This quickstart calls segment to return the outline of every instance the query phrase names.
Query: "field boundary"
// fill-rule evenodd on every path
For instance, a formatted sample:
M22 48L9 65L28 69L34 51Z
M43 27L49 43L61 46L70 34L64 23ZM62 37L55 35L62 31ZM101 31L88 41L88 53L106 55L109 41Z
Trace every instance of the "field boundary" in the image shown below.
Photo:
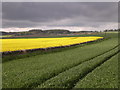
M47 78L42 81L42 83L39 83L40 84L39 85L52 78L60 74L61 73L62 73L70 69L79 65L83 63L91 60L102 55L103 55L108 52L118 47L120 44L117 45L111 49L107 51L106 51L103 53L93 57L82 62L76 64L65 69L64 69L57 74L51 75L51 77ZM39 84L37 82L33 82L35 83L30 83L32 84L28 85L28 87L33 88L37 87L38 85ZM23 88L25 88L26 85L22 87ZM102 63L104 63L103 61ZM39 80L37 81L39 82ZM112 56L113 56L113 55L112 54ZM109 57L108 56L108 58L109 58ZM100 65L101 65L101 64L100 63ZM97 64L97 66L98 66L98 65Z
M14 53L12 54L20 53L24 53L31 52L35 51L42 50L44 51L58 48L62 48L74 46L82 44L90 43L93 42L103 40L104 38L100 39L84 42L80 43L79 43L68 45L62 46L58 46L45 48L40 48L30 49L18 50L14 51L10 51L0 52L1 53L3 54L1 55L8 55Z
M104 39L100 39L93 41L92 41L88 43L83 43L75 45L63 46L59 48L57 48L59 47L55 48L41 49L39 50L40 49L34 50L28 51L30 50L26 51L22 51L20 52L21 51L17 52L19 51L15 52L17 51L6 53L2 53L2 63L3 63L13 60L25 58L34 56L39 55L41 55L46 54L59 52L72 49L79 47L82 47L88 45L99 43L110 39L111 38L102 38Z

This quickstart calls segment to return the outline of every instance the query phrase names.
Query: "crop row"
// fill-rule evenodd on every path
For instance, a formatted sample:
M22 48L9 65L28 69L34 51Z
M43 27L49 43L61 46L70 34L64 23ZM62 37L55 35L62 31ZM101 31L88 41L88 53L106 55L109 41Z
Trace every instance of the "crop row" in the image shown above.
M81 79L86 75L97 67L102 64L118 52L118 48L116 48L108 52L93 59L85 62L81 64L66 71L62 73L61 73L58 75L48 80L42 84L37 86L39 87L37 88L72 88L76 83L79 79Z
M94 71L90 73L84 78L78 82L74 88L118 88L118 57L120 54L120 53L114 56L109 60L99 67L94 70Z

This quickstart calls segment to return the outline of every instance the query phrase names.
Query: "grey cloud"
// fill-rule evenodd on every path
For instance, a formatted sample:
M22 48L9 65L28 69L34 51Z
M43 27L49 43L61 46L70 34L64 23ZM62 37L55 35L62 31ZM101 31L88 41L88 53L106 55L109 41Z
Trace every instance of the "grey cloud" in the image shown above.
M32 2L22 2L24 3L17 2L13 2L7 3L9 2L4 2L2 5L2 11L3 17L2 15L3 21L3 28L8 27L17 27L21 28L26 27L32 27L45 25L67 26L91 26L96 27L105 22L117 22L117 7L117 2L88 2L84 3L80 2L73 3L62 2L58 3L52 2L45 2L47 3L41 2L36 2L38 3ZM70 22L64 21L66 22L60 22L58 21L69 19ZM59 23L57 24L54 22L59 22Z

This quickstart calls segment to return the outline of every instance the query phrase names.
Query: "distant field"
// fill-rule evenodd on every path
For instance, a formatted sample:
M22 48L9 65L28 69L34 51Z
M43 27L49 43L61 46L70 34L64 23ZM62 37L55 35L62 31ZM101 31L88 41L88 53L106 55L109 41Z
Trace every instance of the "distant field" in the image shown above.
M3 63L2 66L3 71L2 72L2 77L3 81L2 82L3 88L67 88L72 89L77 87L82 88L95 88L99 87L108 88L118 88L117 77L116 75L118 74L117 69L117 63L116 59L117 59L116 55L119 53L118 42L118 38L117 34L113 33L115 34L106 34L108 35L106 36L111 38L95 43L86 45L81 47L81 46L76 47L76 48L65 50L59 52L55 52L46 54L42 54L34 56L30 56L25 58L17 59Z
M53 38L37 38L21 39L1 39L2 43L2 52L11 51L23 50L30 49L44 48L55 47L64 46L76 44L87 42L92 41L94 41L98 39L102 39L104 37L94 37L90 36L92 37L69 37Z
M112 31L110 32L111 31L105 33L120 33L117 31Z
M4 35L0 36L0 38L5 37L12 37L12 35Z
M21 37L21 39L28 38L54 38L59 37L57 38L62 37L78 37L91 36L95 36L101 33L80 33L78 34L40 34L26 35L14 35L10 37L2 37L2 39L14 39L12 38L16 39L20 39Z

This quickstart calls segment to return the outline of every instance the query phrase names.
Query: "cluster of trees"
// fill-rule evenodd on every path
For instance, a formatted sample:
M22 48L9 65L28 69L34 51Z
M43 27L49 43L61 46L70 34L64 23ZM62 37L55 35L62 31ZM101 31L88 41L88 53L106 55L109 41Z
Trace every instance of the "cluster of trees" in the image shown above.
M120 31L120 29L111 29L109 30L104 30L104 32L109 32L116 31Z

